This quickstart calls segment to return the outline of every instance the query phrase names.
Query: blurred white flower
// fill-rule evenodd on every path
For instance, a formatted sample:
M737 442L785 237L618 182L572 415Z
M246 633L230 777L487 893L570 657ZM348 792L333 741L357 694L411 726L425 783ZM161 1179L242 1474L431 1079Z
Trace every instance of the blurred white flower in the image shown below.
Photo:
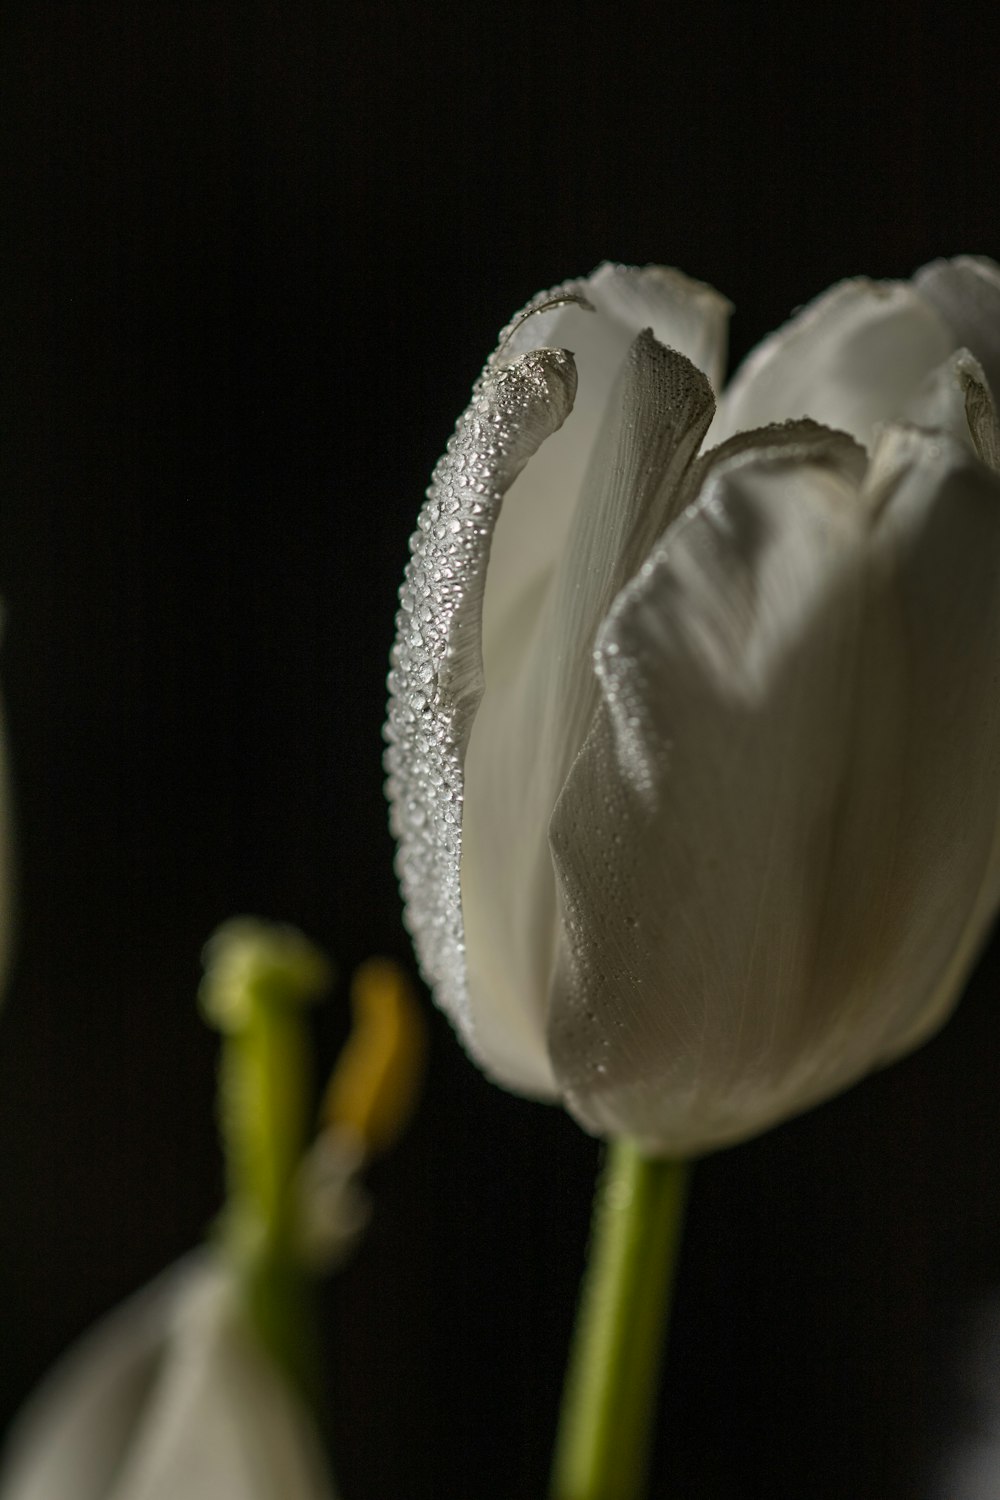
M10 810L11 796L7 765L6 742L3 709L0 702L0 999L7 977L11 954L13 919L13 876L11 814ZM3 615L0 608L0 631L2 631Z
M231 1276L207 1252L180 1263L102 1322L55 1369L25 1409L12 1431L0 1484L1 1500L252 1500L333 1500L317 1434L300 1400L262 1352L243 1320Z
M1000 484L993 472L1000 449L990 386L1000 375L1000 271L991 262L966 258L925 267L910 283L847 282L832 289L751 355L717 405L728 305L717 293L670 270L609 267L539 297L503 336L433 477L403 586L390 686L388 785L407 917L425 974L476 1059L499 1082L530 1095L561 1100L589 1131L633 1136L650 1151L688 1156L750 1135L830 1095L924 1040L951 1011L1000 900Z
M958 1333L956 1355L951 1372L947 1406L950 1430L935 1463L927 1493L931 1500L995 1500L1000 1488L1000 1307L995 1293L985 1295L964 1310Z
M11 954L13 920L11 839L10 816L10 792L7 771L3 724L0 716L0 998L7 979Z

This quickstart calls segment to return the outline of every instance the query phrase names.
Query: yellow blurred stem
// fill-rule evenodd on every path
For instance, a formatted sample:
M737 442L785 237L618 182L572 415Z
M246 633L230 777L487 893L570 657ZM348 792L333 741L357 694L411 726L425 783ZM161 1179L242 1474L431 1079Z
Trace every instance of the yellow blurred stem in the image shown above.
M597 1191L590 1248L565 1386L555 1456L550 1500L640 1500L645 1493L661 1359L682 1228L688 1175L687 1164L646 1159L630 1141L612 1142Z
M360 1141L367 1156L386 1151L400 1135L412 1112L423 1076L426 1050L426 1028L416 997L402 969L386 959L372 959L360 967L353 977L351 993L354 1019L353 1029L337 1063L322 1104L323 1125L336 1130L346 1129Z

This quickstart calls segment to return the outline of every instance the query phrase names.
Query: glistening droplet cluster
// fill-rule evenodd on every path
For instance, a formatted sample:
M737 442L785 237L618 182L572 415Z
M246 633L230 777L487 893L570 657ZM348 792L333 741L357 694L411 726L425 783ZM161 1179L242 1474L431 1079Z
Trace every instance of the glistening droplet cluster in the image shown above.
M402 586L389 677L386 766L391 830L398 843L396 865L405 905L405 923L413 936L422 971L442 1006L455 1018L469 1019L461 903L460 870L464 756L472 723L483 689L481 638L482 601L491 539L503 496L544 439L559 428L572 408L577 377L572 356L565 350L537 348L502 363L504 342L474 388L473 398L437 466L410 545L411 555Z

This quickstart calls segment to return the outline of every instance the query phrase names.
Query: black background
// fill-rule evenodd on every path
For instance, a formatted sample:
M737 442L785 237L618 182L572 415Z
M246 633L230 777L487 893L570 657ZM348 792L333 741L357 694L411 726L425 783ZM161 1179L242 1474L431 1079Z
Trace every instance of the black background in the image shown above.
M533 292L608 258L675 263L735 300L734 355L831 281L846 274L904 275L939 253L1000 253L996 64L971 7L883 3L805 32L806 7L420 5L7 4L0 27L0 327L0 585L8 611L2 668L18 806L21 909L18 966L0 1028L0 1417L7 1417L71 1336L196 1240L219 1203L220 1173L213 1135L214 1043L193 1009L201 942L226 915L245 910L296 921L333 953L343 974L373 950L407 958L381 798L380 734L395 595L425 481L500 325ZM701 1165L695 1181L668 1366L655 1494L715 1500L882 1500L931 1494L933 1463L959 1422L955 1367L964 1310L1000 1280L996 1010L999 954L993 948L952 1024L925 1051L811 1115ZM339 1479L345 1497L540 1497L599 1151L557 1112L508 1098L481 1079L435 1013L429 1092L410 1138L371 1178L378 1213L363 1251L324 1296ZM326 1060L343 1028L343 994L317 1027Z

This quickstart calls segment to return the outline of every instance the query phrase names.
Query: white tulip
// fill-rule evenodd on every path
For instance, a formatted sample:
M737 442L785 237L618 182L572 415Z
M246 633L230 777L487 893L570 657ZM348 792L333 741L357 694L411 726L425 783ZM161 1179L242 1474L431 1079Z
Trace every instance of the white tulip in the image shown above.
M52 1373L14 1426L0 1485L1 1500L255 1500L333 1500L310 1417L243 1325L231 1277L209 1254L182 1262L100 1324Z
M908 284L853 281L834 288L753 353L716 405L728 305L715 292L670 270L605 267L532 303L491 357L429 489L403 587L390 688L388 783L406 913L425 975L477 1061L500 1083L534 1097L560 1099L588 1131L632 1136L650 1152L687 1156L747 1137L824 1099L923 1041L951 1012L1000 901L1000 482L993 472L1000 449L989 383L1000 379L1000 270L988 261L965 259L928 266Z

